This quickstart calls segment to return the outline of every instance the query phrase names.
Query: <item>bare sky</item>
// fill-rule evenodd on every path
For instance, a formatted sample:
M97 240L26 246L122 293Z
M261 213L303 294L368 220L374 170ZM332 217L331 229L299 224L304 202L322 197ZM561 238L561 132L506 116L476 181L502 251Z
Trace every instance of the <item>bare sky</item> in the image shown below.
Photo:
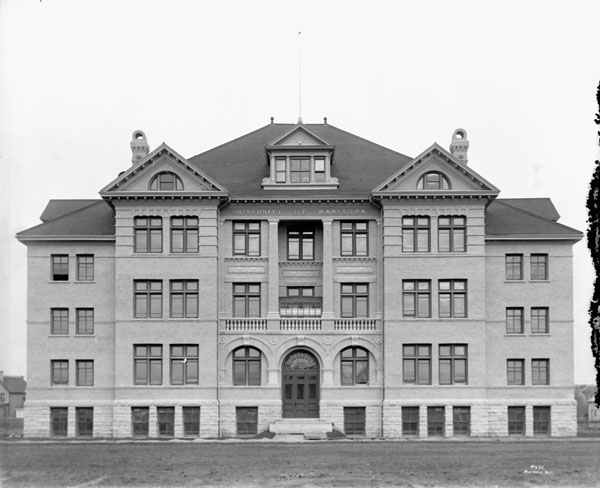
M187 158L269 123L271 115L279 122L295 122L298 117L298 31L302 32L302 115L304 122L320 122L327 115L328 123L413 157L435 141L447 148L454 128L466 128L470 142L469 165L501 190L501 197L552 197L564 224L586 231L586 193L598 154L595 93L600 77L598 22L600 11L599 1L391 1L387 2L317 1L290 2L280 1L172 1L0 0L0 164L5 174L0 180L1 274L0 371L26 375L26 247L15 240L14 233L37 224L49 198L98 198L97 191L130 166L129 140L134 129L144 129L152 149L164 141ZM594 382L587 320L594 273L584 239L574 247L575 335L576 383Z

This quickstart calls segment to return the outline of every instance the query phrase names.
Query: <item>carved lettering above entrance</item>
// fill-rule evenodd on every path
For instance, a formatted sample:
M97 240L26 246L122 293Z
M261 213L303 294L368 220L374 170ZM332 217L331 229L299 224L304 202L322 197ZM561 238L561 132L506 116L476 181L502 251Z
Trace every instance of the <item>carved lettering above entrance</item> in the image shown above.
M276 204L270 205L260 204L256 205L251 203L245 204L237 204L233 203L222 210L223 217L256 217L260 216L269 217L315 217L319 218L328 217L371 218L376 218L380 217L380 211L370 203L351 203L305 204L294 203L292 204Z

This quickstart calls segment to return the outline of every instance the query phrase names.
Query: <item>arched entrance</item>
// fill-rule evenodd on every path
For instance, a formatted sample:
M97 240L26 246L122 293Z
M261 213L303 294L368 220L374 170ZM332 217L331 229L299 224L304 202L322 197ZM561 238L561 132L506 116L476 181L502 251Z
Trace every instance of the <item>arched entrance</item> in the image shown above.
M319 418L320 377L318 361L313 354L305 350L295 350L289 354L285 359L282 366L282 401L283 409L282 414L283 418Z

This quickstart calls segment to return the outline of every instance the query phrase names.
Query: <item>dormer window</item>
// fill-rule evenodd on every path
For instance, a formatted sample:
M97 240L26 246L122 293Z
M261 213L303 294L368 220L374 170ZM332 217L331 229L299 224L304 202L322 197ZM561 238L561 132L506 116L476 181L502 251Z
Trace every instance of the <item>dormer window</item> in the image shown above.
M157 174L153 178L150 183L150 190L157 191L179 191L183 190L183 184L180 178L174 173L165 171Z
M431 171L424 174L418 181L417 185L417 189L422 190L450 190L450 185L449 181L447 177L441 173L436 171Z

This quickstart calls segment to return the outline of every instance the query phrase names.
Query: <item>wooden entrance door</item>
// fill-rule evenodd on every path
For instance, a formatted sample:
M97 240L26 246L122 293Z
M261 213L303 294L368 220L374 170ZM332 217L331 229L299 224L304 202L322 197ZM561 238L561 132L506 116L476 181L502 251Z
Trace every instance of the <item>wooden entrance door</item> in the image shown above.
M315 357L310 353L306 351L294 351L284 361L282 373L282 397L283 411L282 413L284 418L319 418L319 395L320 377L318 364Z

